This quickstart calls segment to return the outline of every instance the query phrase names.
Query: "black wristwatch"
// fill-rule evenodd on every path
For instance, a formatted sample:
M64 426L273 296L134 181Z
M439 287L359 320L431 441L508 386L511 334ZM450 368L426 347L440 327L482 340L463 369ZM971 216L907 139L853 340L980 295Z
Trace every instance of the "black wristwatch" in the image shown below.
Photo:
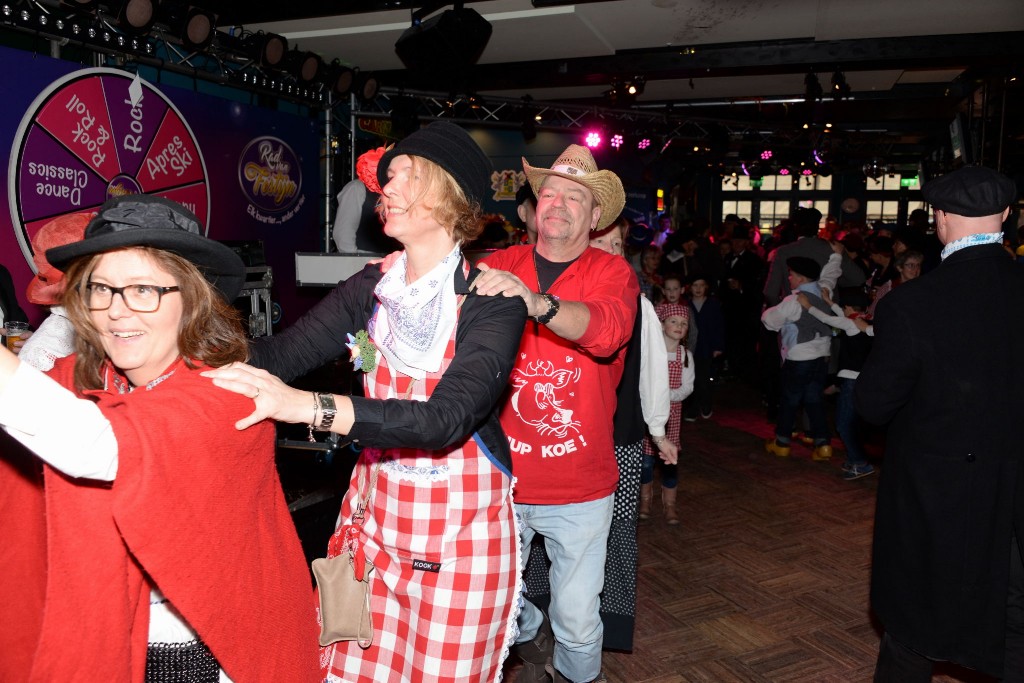
M540 295L548 302L548 308L546 312L539 316L534 316L533 320L540 324L548 324L554 317L557 313L560 307L560 303L557 297L549 293L544 293Z

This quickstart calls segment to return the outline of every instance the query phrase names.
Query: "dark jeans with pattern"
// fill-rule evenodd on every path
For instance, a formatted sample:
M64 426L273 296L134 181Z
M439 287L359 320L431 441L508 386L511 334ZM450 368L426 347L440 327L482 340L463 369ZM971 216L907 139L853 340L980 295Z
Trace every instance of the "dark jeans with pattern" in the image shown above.
M829 433L824 404L824 389L827 381L828 359L824 357L802 361L785 360L781 372L781 397L775 433L777 443L786 444L790 441L798 410L802 405L810 423L810 433L816 446L829 442Z

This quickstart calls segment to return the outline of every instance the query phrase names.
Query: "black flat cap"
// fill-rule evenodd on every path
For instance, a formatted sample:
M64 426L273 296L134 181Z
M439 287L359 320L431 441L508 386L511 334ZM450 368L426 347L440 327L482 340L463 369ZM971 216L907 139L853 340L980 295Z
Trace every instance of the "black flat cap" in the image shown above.
M811 258L802 256L795 256L787 258L786 263L788 269L815 282L820 276L822 267L818 262Z
M1016 199L1017 191L1015 184L1010 178L989 168L981 166L966 166L928 182L922 189L922 194L926 202L934 208L950 213L968 217L987 216L1000 213Z

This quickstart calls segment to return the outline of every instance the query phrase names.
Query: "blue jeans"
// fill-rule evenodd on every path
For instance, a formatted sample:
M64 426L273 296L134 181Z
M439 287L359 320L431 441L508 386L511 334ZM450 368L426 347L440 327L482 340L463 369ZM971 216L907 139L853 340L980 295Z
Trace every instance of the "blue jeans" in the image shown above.
M556 669L572 681L591 681L600 674L603 626L599 613L599 596L603 587L608 535L613 512L614 495L582 503L559 505L515 504L523 526L521 534L524 568L533 538L537 534L544 536L547 554L551 562L549 577L551 590L549 618L556 641L553 662ZM520 636L517 642L527 642L535 637L543 619L543 613L529 601L525 601L519 617Z
M656 462L660 466L661 480L661 484L666 488L676 488L678 480L678 466L673 464L669 464L664 461L657 455L648 455L644 454L642 463L641 474L641 484L652 483L654 475L654 469Z
M836 429L843 442L847 455L846 460L846 465L860 467L868 464L866 457L860 442L857 426L857 418L854 406L854 396L855 378L840 378L840 390L838 398L836 414Z
M815 446L829 443L829 432L825 412L823 394L828 374L828 359L823 357L804 361L787 360L783 363L781 373L781 398L776 427L776 442L787 445L790 441L798 409L802 404L810 424L810 435L814 440Z

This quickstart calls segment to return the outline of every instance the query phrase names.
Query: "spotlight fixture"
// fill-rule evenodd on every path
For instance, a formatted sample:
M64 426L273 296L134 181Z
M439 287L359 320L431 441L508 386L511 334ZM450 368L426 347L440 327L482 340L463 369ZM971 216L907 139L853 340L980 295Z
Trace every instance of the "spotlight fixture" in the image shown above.
M760 154L760 158L765 161L770 160L773 156L773 151L770 149L764 149Z
M137 35L147 34L155 20L154 3L150 0L124 0L119 8L116 21L117 25L128 34Z
M246 55L260 66L265 68L278 69L283 68L283 63L288 52L288 40L279 34L260 31L249 35L242 40L243 49Z
M355 69L342 65L338 60L334 60L330 65L326 67L326 74L325 83L329 91L336 97L346 97L352 92L355 85L356 77Z
M638 150L644 150L650 147L651 143L650 138L643 138L638 141L637 146Z
M624 141L622 134L615 134L611 137L610 144L613 148L618 149L621 147Z
M611 105L628 105L634 103L637 96L643 93L645 88L646 78L638 76L625 81L613 80L609 90L605 91L604 95L609 101Z
M596 148L600 146L602 141L601 135L597 130L592 130L587 132L584 139L587 146L591 148Z
M283 60L283 64L287 72L293 76L302 84L309 84L316 80L320 74L323 66L322 60L316 53L294 49L288 52Z
M833 99L836 101L850 97L851 90L845 78L844 73L837 68L832 75L831 80L831 91Z
M215 30L217 19L217 15L194 6L182 4L175 2L165 2L160 5L159 13L169 28L172 35L178 38L186 49L196 52L203 50L211 44L215 36Z
M817 76L813 70L808 72L804 79L805 89L805 100L809 103L820 99L823 93L823 89Z
M371 72L362 73L361 72L356 75L356 87L355 91L358 98L364 102L370 102L374 100L379 92L380 86L379 82L375 75Z

